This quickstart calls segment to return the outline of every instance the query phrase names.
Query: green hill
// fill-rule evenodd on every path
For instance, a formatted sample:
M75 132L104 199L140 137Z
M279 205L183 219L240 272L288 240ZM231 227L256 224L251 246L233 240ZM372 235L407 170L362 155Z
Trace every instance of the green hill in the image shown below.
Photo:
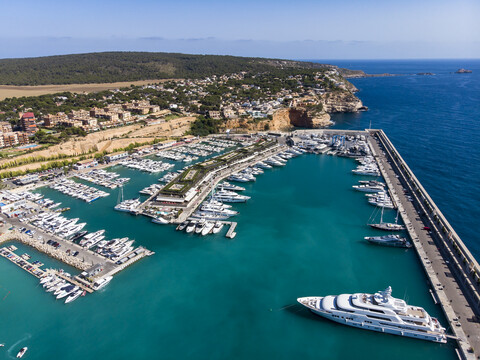
M105 52L101 53L93 53L29 58L13 59L0 59L0 85L33 85L98 83L175 78L196 78L245 71L270 71L276 68L322 68L324 65L314 63L286 60L209 55L192 55L173 53L130 52Z

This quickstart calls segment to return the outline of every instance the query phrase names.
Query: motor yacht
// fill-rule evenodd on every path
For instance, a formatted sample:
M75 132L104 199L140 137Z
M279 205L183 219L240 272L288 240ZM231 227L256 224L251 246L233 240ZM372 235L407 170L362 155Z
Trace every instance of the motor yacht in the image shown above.
M345 294L336 296L314 297L306 297L298 298L297 301L315 314L345 325L356 327L363 329L426 340L442 343L448 342L445 331L437 319L432 317L422 307L408 305L404 300L392 297L392 287L387 287L384 291L380 291L374 294L363 293Z

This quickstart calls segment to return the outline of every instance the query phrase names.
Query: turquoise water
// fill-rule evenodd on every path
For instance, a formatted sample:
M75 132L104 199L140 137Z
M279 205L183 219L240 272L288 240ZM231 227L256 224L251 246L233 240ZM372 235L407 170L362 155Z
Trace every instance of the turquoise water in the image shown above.
M146 218L113 211L117 190L109 197L87 204L49 189L41 190L45 195L72 208L68 215L88 222L88 230L106 229L108 237L128 236L157 253L122 272L104 289L68 305L59 302L39 288L35 279L6 260L0 259L0 319L0 341L8 344L0 353L0 358L10 359L21 346L29 346L28 359L60 358L65 359L229 359L323 359L368 358L382 356L397 359L454 358L452 345L433 343L364 331L340 325L315 316L295 303L296 297L362 291L373 292L391 285L395 295L421 306L446 325L440 309L432 301L424 274L413 250L387 248L371 245L362 240L364 236L378 233L365 225L373 210L363 195L350 189L361 178L350 173L356 165L353 160L326 156L304 155L289 161L285 167L265 171L255 182L246 184L246 194L253 197L248 203L234 206L241 213L238 217L237 237L229 241L223 234L204 237L176 232L173 227L152 224ZM124 190L126 198L136 196L138 190L160 177L118 167L118 172L133 178ZM34 251L28 251L36 259L41 257Z

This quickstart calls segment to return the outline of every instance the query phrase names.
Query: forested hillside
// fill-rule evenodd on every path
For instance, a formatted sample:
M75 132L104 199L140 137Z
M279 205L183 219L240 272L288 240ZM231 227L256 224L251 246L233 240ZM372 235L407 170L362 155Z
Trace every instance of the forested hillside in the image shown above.
M267 71L276 68L320 68L324 65L314 63L284 60L208 55L192 55L172 53L125 52L106 52L102 53L95 53L14 59L0 59L0 84L7 85L32 85L65 84L106 83L112 82L177 78L199 78L214 75L219 75L244 71Z

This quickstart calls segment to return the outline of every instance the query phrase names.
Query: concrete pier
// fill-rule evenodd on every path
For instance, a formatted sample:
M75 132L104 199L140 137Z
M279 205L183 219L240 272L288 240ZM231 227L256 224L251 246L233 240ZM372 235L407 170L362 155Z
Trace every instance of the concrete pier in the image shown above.
M232 239L236 236L236 232L235 231L237 224L237 222L232 222L229 229L226 234L226 237Z
M17 226L21 226L35 230L35 237L31 237L23 233L16 230L9 230L2 234L0 238L0 243L10 241L19 241L34 248L39 251L66 264L83 271L87 270L98 264L102 266L103 270L97 276L102 277L109 275L113 275L119 272L146 256L154 255L154 253L142 247L135 249L131 252L123 256L128 257L135 252L139 254L134 256L124 263L119 265L89 249L86 249L77 244L54 235L46 233L41 230L26 223L16 223L17 219L8 219ZM47 239L52 239L60 243L63 247L55 248L46 243ZM79 254L75 257L72 255L74 251L79 251ZM41 240L37 239L40 234L44 238ZM70 254L67 254L66 250L70 250ZM80 278L78 282L82 282Z
M382 130L371 130L369 140L370 146L389 189L390 193L398 208L432 288L432 292L440 305L447 319L458 345L458 354L463 359L476 359L476 353L480 348L480 315L479 268L478 264L403 159Z
M0 252L0 255L9 260L13 263L19 267L23 269L32 275L38 278L42 278L45 274L45 270L39 269L38 265L33 264L29 262L29 261L22 258L9 249L5 247L0 249L4 251ZM30 267L31 266L30 270L28 267Z

